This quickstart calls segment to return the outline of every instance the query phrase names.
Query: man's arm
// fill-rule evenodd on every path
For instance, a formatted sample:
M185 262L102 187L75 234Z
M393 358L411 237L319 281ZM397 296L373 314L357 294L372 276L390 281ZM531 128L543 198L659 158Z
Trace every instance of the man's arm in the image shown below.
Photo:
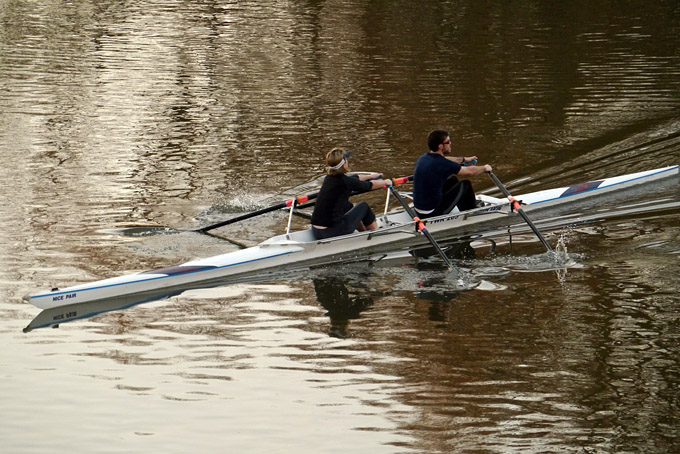
M460 170L456 176L463 177L471 177L479 175L485 172L492 172L492 168L489 164L481 166L462 166Z
M456 157L444 156L449 160L455 162L462 165L465 163L470 163L479 160L477 156Z

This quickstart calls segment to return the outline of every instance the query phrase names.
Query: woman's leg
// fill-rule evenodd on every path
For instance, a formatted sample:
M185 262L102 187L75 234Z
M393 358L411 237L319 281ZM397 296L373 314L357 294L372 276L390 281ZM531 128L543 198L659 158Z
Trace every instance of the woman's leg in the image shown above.
M330 238L337 236L349 234L357 230L361 231L368 230L373 230L377 229L377 222L375 216L369 206L366 202L361 202L348 211L343 218L341 224L324 229L320 229L312 228L313 235L317 240Z
M347 228L349 234L356 229L360 231L369 230L375 230L377 227L377 222L374 214L369 206L366 202L360 202L345 214L343 219L343 223Z
M344 234L341 228L337 226L331 227L324 229L317 229L312 226L312 233L315 239L320 240L342 235Z

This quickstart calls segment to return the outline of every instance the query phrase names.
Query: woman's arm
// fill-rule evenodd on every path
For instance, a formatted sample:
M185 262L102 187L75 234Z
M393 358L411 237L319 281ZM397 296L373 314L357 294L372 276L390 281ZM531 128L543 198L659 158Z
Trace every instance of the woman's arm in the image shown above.
M371 190L379 189L387 186L391 186L392 184L392 180L382 179L371 180L372 186Z
M391 186L392 184L391 180L381 179L383 175L382 173L373 173L369 174L360 174L356 176L362 181L366 181L370 180L372 185L371 190L382 188L386 186Z
M380 178L384 175L380 173L373 173L369 174L360 174L356 176L362 181L371 180L375 180Z

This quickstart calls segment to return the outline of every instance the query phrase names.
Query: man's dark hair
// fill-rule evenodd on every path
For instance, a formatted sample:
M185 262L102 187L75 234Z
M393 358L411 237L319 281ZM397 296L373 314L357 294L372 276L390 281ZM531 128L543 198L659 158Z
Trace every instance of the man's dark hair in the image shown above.
M438 149L439 145L443 143L449 135L448 131L442 130L434 130L429 133L427 141L429 149L435 153Z

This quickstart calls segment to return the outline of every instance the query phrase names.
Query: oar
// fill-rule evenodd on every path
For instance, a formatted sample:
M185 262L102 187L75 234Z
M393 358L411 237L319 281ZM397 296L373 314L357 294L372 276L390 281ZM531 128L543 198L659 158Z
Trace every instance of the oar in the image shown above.
M197 229L192 231L199 233L204 233L211 230L247 219L271 212L294 205L296 206L314 199L318 196L318 192L312 194L301 196L278 203L275 205L258 210L233 218L214 224Z
M417 223L417 227L420 232L424 234L429 241L445 262L450 270L454 267L449 259L427 229L424 223L409 206L408 204L394 187L395 186L390 186L389 188L391 192L400 203L411 218Z
M227 225L281 209L293 206L297 208L306 208L315 204L313 202L305 203L317 198L319 193L317 192L312 194L301 196L278 203L272 206L255 211L211 225L194 230L192 232L203 233ZM393 179L393 184L403 184L413 180L412 176L404 177ZM356 192L351 194L352 196L363 193L363 192Z
M554 252L549 244L540 232L526 214L522 208L519 202L511 195L507 189L503 184L497 177L493 172L488 172L489 175L494 182L504 195L506 196L510 203L512 208L513 209L518 212L534 233L547 249L550 252Z
M248 213L214 224L193 230L181 230L165 227L135 227L109 231L113 233L131 236L142 236L156 233L169 234L185 232L206 233L217 228L281 209L293 206L300 209L313 206L315 202L311 201L317 198L319 193L318 192L307 195L299 196L276 204L269 207L264 208ZM413 177L409 176L395 179L393 179L393 184L403 184L412 181ZM350 194L353 196L362 193L360 192Z
M284 208L291 207L294 203L296 208L302 208L314 205L314 202L304 203L317 198L319 192L311 194L300 196L276 204L269 207L264 208L248 213L214 224L193 230L182 230L165 227L135 227L116 230L111 230L112 233L117 233L130 236L142 236L158 232L164 234L170 234L186 232L200 233L204 234L214 229L271 212ZM239 246L244 247L242 244L234 242Z

